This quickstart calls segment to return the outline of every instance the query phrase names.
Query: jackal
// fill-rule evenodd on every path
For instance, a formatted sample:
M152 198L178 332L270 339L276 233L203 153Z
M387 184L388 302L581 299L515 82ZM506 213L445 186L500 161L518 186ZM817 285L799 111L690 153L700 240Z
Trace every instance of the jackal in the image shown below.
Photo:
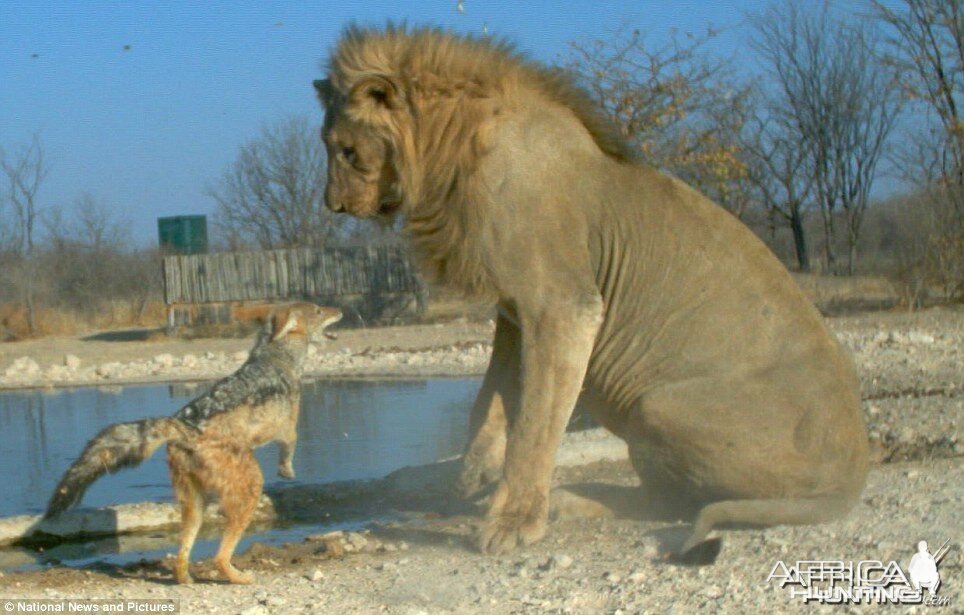
M53 517L79 501L90 484L102 475L140 464L162 445L167 443L168 462L175 495L180 506L182 523L175 576L178 583L190 583L189 556L202 521L205 494L215 494L227 521L214 563L231 583L252 583L253 575L238 570L229 561L257 506L263 488L263 476L252 450L272 440L279 444L278 475L284 478L294 478L293 461L300 400L300 377L310 338L320 335L325 328L342 318L340 310L307 303L292 303L277 308L270 313L246 362L234 373L216 382L210 389L172 415L116 424L103 430L89 442L78 460L67 470L50 499L45 517Z

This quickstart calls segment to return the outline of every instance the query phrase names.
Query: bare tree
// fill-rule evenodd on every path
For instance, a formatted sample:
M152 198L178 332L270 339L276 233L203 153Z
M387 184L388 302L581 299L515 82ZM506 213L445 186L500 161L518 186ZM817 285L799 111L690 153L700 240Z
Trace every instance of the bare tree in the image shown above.
M711 30L701 36L675 34L670 42L662 46L650 45L641 31L623 28L610 37L585 43L571 43L572 53L566 67L576 75L592 97L626 136L637 144L643 159L675 174L698 187L739 216L748 202L742 190L745 169L739 154L738 135L746 118L747 87L739 84L722 61L709 60L704 53L704 45L716 34Z
M790 226L799 271L809 272L811 267L804 215L813 193L813 176L808 166L808 155L800 145L795 122L778 106L767 107L764 103L751 117L742 135L741 144L746 165L748 181L756 188L760 199L771 216L781 219Z
M41 221L46 232L37 254L38 275L47 290L43 298L45 305L82 316L88 323L111 324L117 321L119 313L123 318L139 320L151 301L159 300L161 287L159 258L155 250L133 250L124 231L128 224L107 204L88 193L82 193L69 208L53 207L45 211Z
M326 167L324 150L316 129L311 127L307 119L299 116L290 118L263 130L260 136L242 147L237 158L215 187L209 189L208 193L217 203L216 222L230 247L253 243L264 249L302 246L321 246L338 233L340 221L323 206Z
M12 158L0 157L0 169L6 182L6 200L12 210L13 226L9 231L16 260L16 284L20 290L21 300L26 311L29 331L32 335L37 329L34 300L35 296L35 232L39 215L37 195L50 169L45 161L43 148L39 135L35 134L29 144L20 148Z
M125 232L126 222L122 219L117 219L104 202L85 192L74 201L72 208L72 215L67 216L60 207L52 207L48 209L42 219L47 241L54 247L60 245L77 244L95 252L107 249L124 249L127 243Z
M876 38L868 26L862 22L842 20L831 15L826 4L818 11L797 1L772 6L755 21L756 36L754 44L779 86L777 105L784 107L795 125L800 147L806 151L824 227L824 249L828 270L837 272L837 259L835 248L837 213L843 212L848 252L847 272L855 273L860 228L870 199L870 192L885 145L900 110L897 88L889 75L879 69Z
M901 9L893 8L893 4L872 0L877 17L891 29L890 45L885 59L896 71L907 97L913 101L918 101L937 118L939 127L936 132L937 148L925 138L925 152L918 147L913 157L922 163L913 172L913 178L924 184L940 181L964 187L964 125L960 107L964 99L964 9L960 0L903 0Z
M913 208L903 217L916 220L909 228L917 230L916 244L920 249L913 263L927 283L939 285L948 299L964 293L964 120L961 107L964 102L964 8L960 0L902 0L900 8L872 0L876 16L889 28L890 36L885 61L893 68L911 105L921 111L898 157L903 174L916 188L911 197L900 202L901 206Z

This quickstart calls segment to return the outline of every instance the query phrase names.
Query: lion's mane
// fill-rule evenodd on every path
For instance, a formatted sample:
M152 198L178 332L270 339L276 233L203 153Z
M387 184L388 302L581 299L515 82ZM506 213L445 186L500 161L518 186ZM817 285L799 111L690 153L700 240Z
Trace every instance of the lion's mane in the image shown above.
M633 148L570 75L558 69L548 69L529 60L502 39L462 37L432 28L411 29L393 24L384 29L368 29L351 24L330 54L329 73L333 86L346 97L355 85L370 77L387 78L397 89L396 95L408 113L397 113L387 135L394 148L394 161L401 185L407 230L426 266L441 280L471 294L492 295L492 289L484 260L475 245L485 204L479 202L478 167L481 156L490 150L491 128L505 110L517 106L555 103L571 110L602 151L615 160L626 162L636 159Z

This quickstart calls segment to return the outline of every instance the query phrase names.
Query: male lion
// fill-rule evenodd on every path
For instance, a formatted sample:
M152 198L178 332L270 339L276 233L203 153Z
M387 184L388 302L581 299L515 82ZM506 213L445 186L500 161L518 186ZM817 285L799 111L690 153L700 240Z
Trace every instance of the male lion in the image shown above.
M498 480L480 536L481 550L498 554L544 536L555 451L580 393L595 419L623 438L648 495L685 496L703 506L681 553L700 543L720 523L780 524L818 522L844 514L854 505L866 478L868 455L854 366L781 264L755 236L728 213L676 179L633 161L629 148L577 87L560 74L525 60L503 44L426 29L366 29L349 26L331 54L329 79L315 83L326 112L323 135L329 154L327 206L360 217L403 215L405 229L426 268L448 285L496 300L499 310L491 362L472 412L472 433L458 487L466 495Z

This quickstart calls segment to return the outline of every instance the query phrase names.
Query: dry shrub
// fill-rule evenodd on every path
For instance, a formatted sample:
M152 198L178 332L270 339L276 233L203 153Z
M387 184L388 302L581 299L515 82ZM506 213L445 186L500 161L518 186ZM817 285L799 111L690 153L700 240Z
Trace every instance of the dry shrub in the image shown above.
M0 341L11 341L30 338L57 335L77 335L100 329L133 327L160 328L165 323L166 308L162 302L150 302L142 306L139 302L115 300L104 304L101 311L94 312L63 307L51 307L39 306L35 308L35 320L37 329L32 337L30 333L26 311L23 306L12 303L0 303Z
M891 282L884 277L866 276L840 276L794 273L793 277L810 300L825 314L834 314L857 310L891 308L897 301L897 294Z
M865 260L869 268L886 276L892 282L899 297L899 304L908 309L919 308L929 301L959 301L964 298L964 209L961 190L935 186L908 196L890 200L878 206L868 231L868 248Z

